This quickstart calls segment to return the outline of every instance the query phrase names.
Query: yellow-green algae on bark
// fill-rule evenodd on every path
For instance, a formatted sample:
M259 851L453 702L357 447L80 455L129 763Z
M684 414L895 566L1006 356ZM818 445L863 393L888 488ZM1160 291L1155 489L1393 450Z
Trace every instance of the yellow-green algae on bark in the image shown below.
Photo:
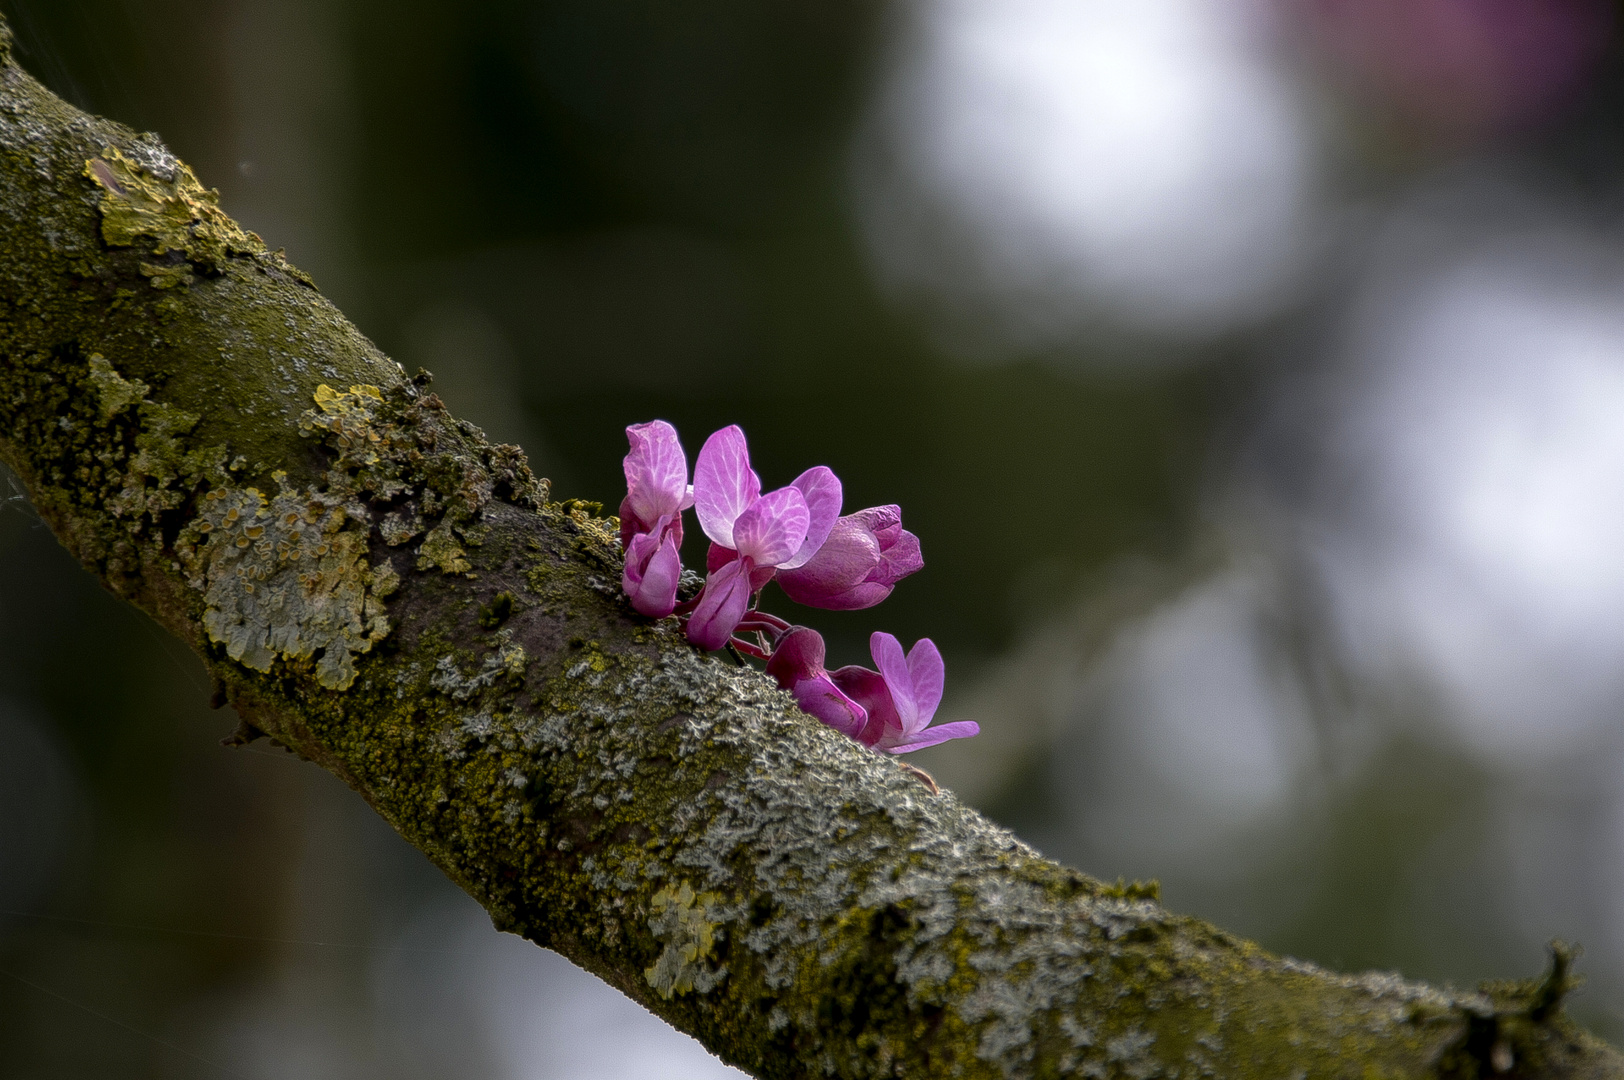
M1108 886L1049 861L977 814L805 716L761 674L692 651L672 621L641 621L621 601L615 527L576 504L552 504L516 448L494 447L373 347L288 263L234 223L158 139L73 110L20 71L0 39L0 456L21 474L40 512L87 568L193 645L241 716L240 739L265 733L342 777L509 929L564 953L759 1077L1446 1077L1624 1075L1615 1052L1573 1028L1556 1008L1566 979L1461 994L1378 974L1346 978L1282 958L1160 907L1148 890Z

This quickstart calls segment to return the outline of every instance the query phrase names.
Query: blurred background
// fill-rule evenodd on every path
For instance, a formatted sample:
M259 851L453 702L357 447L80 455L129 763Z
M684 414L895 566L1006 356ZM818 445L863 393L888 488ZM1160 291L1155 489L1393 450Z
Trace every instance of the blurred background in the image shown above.
M1457 984L1540 971L1548 938L1581 941L1589 984L1572 1008L1601 1035L1624 1039L1624 65L1614 4L1593 0L2 0L28 67L67 100L163 136L244 223L287 252L373 339L497 439L521 442L558 494L618 503L625 425L663 416L696 448L715 427L740 422L769 487L823 462L843 476L849 509L897 501L928 565L872 612L811 615L838 662L864 662L870 629L936 640L949 662L944 719L979 719L983 736L916 754L915 762L1046 852L1104 878L1159 878L1167 904L1337 969L1385 968ZM0 509L0 1074L10 1077L698 1080L739 1074L558 957L506 936L331 777L261 744L230 752L198 662L71 564L12 484Z

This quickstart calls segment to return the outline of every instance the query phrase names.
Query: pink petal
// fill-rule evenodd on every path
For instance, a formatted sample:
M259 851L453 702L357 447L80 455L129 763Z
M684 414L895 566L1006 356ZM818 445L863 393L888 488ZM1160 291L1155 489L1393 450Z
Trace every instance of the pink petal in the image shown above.
M889 586L924 567L918 536L898 526L895 538L888 543L885 538L881 538L882 565L876 578Z
M833 601L815 605L826 610L860 610L876 606L887 598L894 590L893 586L869 582L865 582L838 596Z
M945 665L938 649L929 638L918 640L907 656L907 665L918 712L917 730L925 728L933 718L942 699L945 680Z
M884 541L886 532L899 528L901 519L900 508L894 504L868 508L847 516L861 523L864 527L878 536Z
M905 753L935 745L952 739L972 737L980 733L979 725L973 721L959 721L931 727L911 737L906 741L884 749L894 754Z
M813 678L803 680L795 685L793 692L801 709L848 737L857 738L867 724L868 716L862 706L840 691L825 673Z
M678 584L682 570L674 535L668 531L663 542L649 560L641 581L635 590L628 590L633 607L641 613L652 618L664 618L675 610ZM634 540L634 549L638 546Z
M650 525L628 531L628 524L636 519L622 515L622 543L625 548L626 572L632 572L635 566L635 573L640 576L648 560L666 538L670 537L679 551L683 537L683 532L680 511L674 514L662 516ZM627 587L628 596L632 589Z
M625 430L631 447L622 464L628 487L626 505L640 522L650 525L661 516L680 512L688 490L688 471L687 460L674 427L665 421L657 420L648 423L630 426Z
M863 730L852 736L865 746L889 745L903 738L902 726L891 694L884 678L880 673L855 665L848 665L831 673L831 679L844 693L864 707L868 715L868 721Z
M889 585L921 569L924 565L917 536L901 527L900 509L896 504L865 509L852 516L861 521L874 534L882 556L882 565L872 579Z
M659 539L651 533L638 533L631 538L627 547L623 571L623 590L629 596L635 593L641 583L647 562L658 549Z
M650 523L639 519L632 499L629 492L620 505L617 516L620 520L621 543L624 551L629 552L634 536L650 531Z
M705 650L721 649L728 641L747 610L750 594L748 577L751 563L747 557L729 563L709 576L699 603L689 619L686 630L689 641Z
M728 563L738 558L738 552L728 547L713 542L707 550L707 573L712 573Z
M709 546L707 554L707 572L711 572L740 557L739 552L714 543ZM770 566L758 566L751 572L750 585L752 594L758 592L772 580L776 572L774 567Z
M701 449L696 462L694 489L694 506L703 531L713 541L725 547L737 548L733 535L734 522L761 494L761 480L750 467L745 437L738 425L731 425L712 434Z
M810 517L806 536L800 548L790 560L777 564L782 569L794 569L807 563L824 544L839 516L843 496L841 484L837 476L825 466L817 466L803 473L792 482L792 486L801 492L808 506Z
M799 682L823 673L826 656L825 642L819 633L807 627L796 626L787 631L778 641L773 653L766 665L766 673L773 677L782 689L791 689Z
M892 696L904 735L910 735L919 729L917 704L914 696L912 679L901 644L895 636L883 632L876 632L871 635L871 654Z
M810 515L805 500L800 491L793 487L784 487L761 497L739 515L732 526L733 546L742 556L750 557L758 567L773 567L794 555L804 542Z
M881 594L865 603L847 595L864 582L881 564L881 551L872 533L854 515L837 519L827 538L811 560L800 567L782 572L777 579L786 594L797 603L831 610L853 610L876 603L891 591L887 586Z

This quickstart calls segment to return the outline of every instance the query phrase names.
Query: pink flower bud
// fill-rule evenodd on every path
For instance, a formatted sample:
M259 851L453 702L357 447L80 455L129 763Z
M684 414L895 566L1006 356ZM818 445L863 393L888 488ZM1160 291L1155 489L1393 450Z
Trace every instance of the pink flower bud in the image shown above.
M823 668L826 652L823 640L816 631L803 627L793 627L783 635L767 664L767 673L776 679L780 687L793 693L800 708L842 734L856 739L867 725L869 719L863 707L842 692Z
M694 501L687 480L687 461L674 428L668 422L658 420L626 428L631 448L622 463L629 490L620 507L621 539L625 553L622 586L636 611L657 619L673 613L681 567L678 552L683 536L681 513Z
M872 607L888 597L900 579L924 567L918 537L901 527L900 508L894 505L870 508L838 519L819 550L800 568L781 570L775 577L786 594L798 604L832 610L854 610Z

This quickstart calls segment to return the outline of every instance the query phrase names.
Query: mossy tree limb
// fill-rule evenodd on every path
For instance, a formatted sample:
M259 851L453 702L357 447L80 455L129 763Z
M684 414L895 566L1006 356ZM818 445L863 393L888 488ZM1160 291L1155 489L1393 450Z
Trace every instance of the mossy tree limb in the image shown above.
M514 447L493 447L383 356L288 262L235 224L161 143L62 103L16 66L0 27L0 456L22 476L37 509L90 572L193 645L243 719L242 738L266 733L338 775L508 928L566 955L759 1077L1000 1076L1251 1077L1624 1076L1617 1053L1574 1028L1553 1004L1567 987L1565 960L1547 984L1463 995L1381 975L1345 977L1285 959L1159 906L1150 890L1111 887L1048 861L969 809L802 714L760 674L691 650L672 623L633 617L618 594L619 553L610 524L549 498Z

